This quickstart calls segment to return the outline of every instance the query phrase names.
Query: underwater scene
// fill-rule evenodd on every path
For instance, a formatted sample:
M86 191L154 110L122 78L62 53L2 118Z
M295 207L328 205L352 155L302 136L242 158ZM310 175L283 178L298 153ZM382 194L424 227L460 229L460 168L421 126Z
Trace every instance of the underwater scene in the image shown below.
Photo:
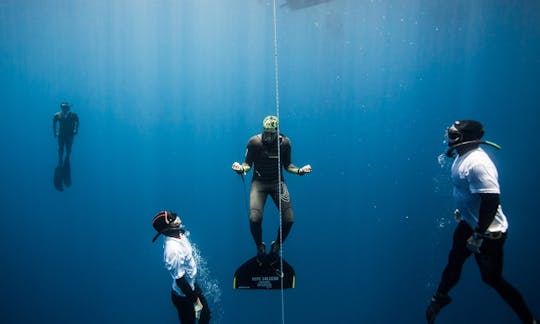
M441 280L456 227L451 168L454 159L446 156L449 144L444 132L457 120L478 120L486 130L483 139L501 146L480 145L497 167L501 204L509 224L504 250L503 276L521 295L533 314L540 315L540 223L538 199L540 149L535 132L540 123L540 1L534 0L396 0L0 0L0 68L1 104L0 217L1 274L0 315L2 323L178 323L178 314L171 300L172 278L163 263L163 236L154 242L153 216L166 209L177 213L191 243L198 270L196 279L208 301L212 323L236 324L311 323L426 323L426 309ZM250 185L258 170L239 174L230 166L244 161L248 140L263 131L263 119L270 115L279 117L278 131L289 139L293 173L281 170L294 212L294 223L279 252L294 271L294 289L233 289L236 269L258 254L250 223ZM438 313L436 323L522 323L498 292L485 283L473 256L464 263L459 282L449 293L453 301ZM262 238L268 252L280 228L280 210L268 196L262 216ZM63 137L62 111L70 111L72 136Z

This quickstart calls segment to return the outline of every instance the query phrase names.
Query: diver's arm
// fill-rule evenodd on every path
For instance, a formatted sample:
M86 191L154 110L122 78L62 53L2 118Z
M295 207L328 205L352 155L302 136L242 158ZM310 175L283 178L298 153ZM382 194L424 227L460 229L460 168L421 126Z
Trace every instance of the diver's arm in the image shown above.
M241 164L238 162L234 162L231 168L239 174L247 174L251 169L251 165L253 164L254 156L253 158L254 153L256 150L256 144L257 138L258 137L254 136L248 142L245 154L244 162Z
M195 313L195 318L199 318L201 310L202 310L203 306L197 294L194 290L191 289L191 287L187 281L183 275L181 278L175 280L178 286L188 299L193 305Z
M182 276L182 277L175 280L177 285L184 294L192 303L196 303L198 299L198 297L194 290L191 287L184 276Z
M500 195L495 193L480 193L481 202L480 205L478 226L474 231L480 234L484 234L490 225L493 221L496 215L500 202Z
M290 173L301 175L303 175L307 173L310 173L311 171L312 170L310 165L309 164L299 168L292 163L291 163L287 166L286 170Z
M76 134L78 133L79 124L79 120L78 115L74 113L74 126L73 133Z
M292 163L291 163L286 167L286 171L290 173L297 174L299 174L300 168L295 165Z
M301 175L312 172L311 171L311 167L309 164L299 168L292 163L292 159L291 157L292 153L292 148L291 143L289 138L285 137L285 138L282 145L282 162L284 166L286 166L285 170L290 173Z
M467 249L474 253L482 253L481 249L483 242L484 238L484 234L494 219L497 212L500 201L500 195L492 193L481 193L480 196L481 200L480 204L479 217L478 224L473 233L467 240Z
M57 137L57 126L58 118L56 113L53 117L53 136L56 137Z

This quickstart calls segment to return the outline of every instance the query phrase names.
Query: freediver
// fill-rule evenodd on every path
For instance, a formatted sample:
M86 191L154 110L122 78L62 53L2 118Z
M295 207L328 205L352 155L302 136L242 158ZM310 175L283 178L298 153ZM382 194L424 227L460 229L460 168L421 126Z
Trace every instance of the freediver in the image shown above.
M451 302L449 292L459 281L463 265L468 258L473 254L480 271L482 280L494 289L513 310L523 323L536 324L537 320L533 316L520 292L504 279L502 275L503 267L503 247L507 237L508 222L500 204L500 191L497 168L488 155L479 145L484 144L499 148L495 143L480 140L484 134L484 128L480 122L472 120L460 120L453 123L445 132L449 147L447 156L454 157L454 151L458 153L452 165L451 174L454 200L456 204L455 216L458 223L453 236L453 243L449 255L447 264L442 274L441 281L426 310L426 319L429 324L433 324L440 310Z
M60 105L61 111L54 114L53 121L53 136L58 139L58 165L62 166L65 162L69 162L73 142L74 136L78 133L79 123L79 119L76 113L70 111L71 105L66 102L62 102ZM63 158L64 154L64 147L65 149L65 159Z
M266 258L266 247L263 241L262 228L263 210L268 195L270 195L277 208L281 199L281 217L282 231L278 230L277 238L271 245L268 261L271 265L279 260L280 242L283 243L291 230L294 220L292 204L288 189L283 177L282 168L290 173L302 176L313 171L309 164L300 168L291 163L291 140L286 136L278 133L278 117L270 115L263 119L263 132L253 136L248 140L244 163L233 162L232 169L243 176L253 168L254 170L250 190L250 210L249 214L250 224L250 230L257 249L257 261L261 266ZM278 168L278 156L281 164ZM277 177L281 172L281 179Z
M288 7L291 9L295 10L302 9L317 5L324 3L330 2L332 0L288 0L283 4L282 3L281 7Z
M193 248L179 216L175 213L171 211L162 211L155 216L152 221L152 226L157 232L152 241L153 243L160 235L164 235L164 245L163 259L164 265L173 279L171 295L173 305L177 310L179 321L183 324L206 324L210 322L211 314L207 301L203 293L196 280L196 276L198 271L198 264L193 252Z

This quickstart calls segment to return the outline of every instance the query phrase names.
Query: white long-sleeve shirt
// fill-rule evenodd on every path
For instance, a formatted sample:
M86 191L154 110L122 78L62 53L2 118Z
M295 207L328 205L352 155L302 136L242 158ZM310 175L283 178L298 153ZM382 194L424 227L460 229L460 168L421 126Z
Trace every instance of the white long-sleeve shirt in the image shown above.
M179 238L164 236L164 251L163 258L165 267L170 273L173 279L172 288L178 296L186 296L181 290L176 283L176 280L184 276L193 290L195 289L195 277L197 273L197 266L193 254L193 249L191 244L186 236L183 235Z
M452 180L454 187L453 193L456 206L460 213L462 218L468 223L471 228L476 228L478 224L481 199L479 194L484 193L500 194L497 169L485 151L481 147L467 152L462 156L458 156L453 163L451 173ZM508 227L508 223L500 205L494 219L488 228L487 232L506 232Z

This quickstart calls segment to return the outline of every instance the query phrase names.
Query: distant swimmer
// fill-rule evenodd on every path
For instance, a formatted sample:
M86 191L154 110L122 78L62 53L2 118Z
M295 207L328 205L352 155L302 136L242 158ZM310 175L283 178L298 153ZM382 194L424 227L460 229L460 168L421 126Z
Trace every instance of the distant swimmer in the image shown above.
M330 2L332 0L286 0L286 2L280 6L284 7L288 7L292 9L301 9L317 5L324 3Z
M463 265L468 258L473 254L480 271L482 280L493 288L514 311L523 323L532 324L537 322L520 293L502 277L503 265L503 248L507 235L508 222L500 204L500 192L497 169L490 158L480 145L485 144L497 148L501 148L494 143L480 140L484 134L484 128L480 122L472 120L460 120L452 124L446 132L449 148L446 156L453 157L454 151L458 153L452 165L451 172L451 177L454 187L453 194L456 205L455 217L458 223L454 233L452 247L450 251L447 264L443 272L441 281L426 310L426 319L429 324L433 324L440 310L451 302L448 292L458 283Z
M292 204L288 189L283 177L282 168L293 174L302 175L309 173L313 170L309 164L300 168L291 163L291 140L283 134L278 134L278 118L274 116L267 116L263 121L263 133L252 136L248 142L244 163L234 162L231 168L239 174L244 175L253 168L253 174L250 192L250 229L257 248L257 259L261 264L266 260L273 264L279 260L280 243L285 241L292 227L294 220ZM282 227L281 238L279 230L276 240L271 245L270 252L267 258L265 245L263 241L262 228L262 222L264 206L268 195L272 198L277 208L281 203L281 219ZM277 176L281 172L281 179ZM280 165L277 164L279 156ZM279 186L281 183L281 191Z
M70 111L71 106L68 103L64 102L60 105L62 111L55 113L53 120L53 133L54 137L58 139L58 163L62 164L63 157L64 153L64 147L66 151L65 160L68 161L70 157L74 136L78 133L79 123L79 119L76 113Z
M54 114L53 121L53 135L58 141L58 164L56 168L54 180L55 186L59 191L63 191L63 184L69 187L71 184L70 156L74 137L78 132L79 126L79 119L76 113L70 111L71 105L66 102L62 102L60 105L61 111ZM64 149L65 151L65 158L64 155Z
M164 235L164 250L163 259L165 267L169 272L173 279L171 296L173 303L177 310L180 323L186 324L206 324L210 322L211 315L207 301L201 289L196 281L196 277L198 270L198 265L193 252L193 248L179 216L175 213L171 211L162 211L155 216L152 221L153 227L157 232L152 241L153 243L160 235Z

